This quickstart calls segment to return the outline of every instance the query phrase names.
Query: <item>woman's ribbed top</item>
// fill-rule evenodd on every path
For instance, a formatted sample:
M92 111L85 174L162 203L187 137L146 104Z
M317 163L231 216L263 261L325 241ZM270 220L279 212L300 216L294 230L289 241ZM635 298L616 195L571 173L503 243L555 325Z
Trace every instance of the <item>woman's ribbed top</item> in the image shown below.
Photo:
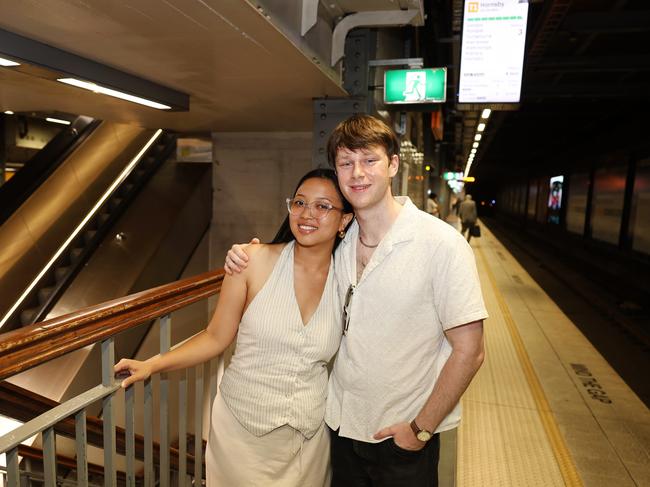
M328 380L327 365L337 350L341 339L340 313L332 260L320 304L307 324L303 325L294 289L294 240L285 246L265 284L249 305L242 317L238 333L235 352L221 382L220 390L226 403L240 423L254 435L260 436L286 424L301 432L306 438L311 438L323 422Z

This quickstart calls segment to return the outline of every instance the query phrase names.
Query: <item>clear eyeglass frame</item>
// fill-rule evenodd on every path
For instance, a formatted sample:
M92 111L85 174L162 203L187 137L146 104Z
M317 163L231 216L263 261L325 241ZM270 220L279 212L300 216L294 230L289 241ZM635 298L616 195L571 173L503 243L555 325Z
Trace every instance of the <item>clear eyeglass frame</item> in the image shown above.
M314 218L319 219L323 219L333 210L343 211L342 208L335 207L329 203L319 200L314 201L308 204L303 200L299 198L286 198L287 209L290 214L294 216L299 216L306 208L309 210L309 214ZM299 206L294 203L299 201L303 203L303 205Z

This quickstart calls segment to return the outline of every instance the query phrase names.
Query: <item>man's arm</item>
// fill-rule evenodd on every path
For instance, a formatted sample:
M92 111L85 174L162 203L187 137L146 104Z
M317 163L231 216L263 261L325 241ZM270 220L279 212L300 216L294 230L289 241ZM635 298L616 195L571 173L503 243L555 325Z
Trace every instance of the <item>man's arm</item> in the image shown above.
M423 408L415 418L411 418L407 421L384 428L375 434L374 438L378 440L391 436L397 445L408 450L418 450L424 447L424 443L417 439L410 426L410 420L415 419L418 428L433 432L458 402L484 360L483 333L483 321L481 320L456 327L446 331L446 335L452 347L452 353L443 368L431 394Z

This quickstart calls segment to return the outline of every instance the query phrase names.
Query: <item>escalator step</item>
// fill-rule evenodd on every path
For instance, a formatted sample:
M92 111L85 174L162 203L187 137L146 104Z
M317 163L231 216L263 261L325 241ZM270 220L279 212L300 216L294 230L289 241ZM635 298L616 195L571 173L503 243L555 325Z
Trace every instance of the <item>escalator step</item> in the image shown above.
M114 197L109 200L109 205L112 211L118 208L122 201L122 198L116 197Z
M49 298L54 290L54 287L47 286L40 289L39 288L38 294L38 298L39 302L41 305L45 303Z
M98 216L98 222L100 226L104 225L109 218L110 218L110 214L108 213L100 213Z
M30 308L23 310L20 314L20 318L21 326L26 326L32 324L38 312L38 308Z
M63 279L70 269L70 267L68 266L64 266L60 267L55 268L55 279L57 283L61 281Z
M73 263L77 261L84 250L85 249L78 247L76 247L70 250L70 259Z
M88 230L84 232L84 241L86 245L90 244L92 241L97 232L96 230Z

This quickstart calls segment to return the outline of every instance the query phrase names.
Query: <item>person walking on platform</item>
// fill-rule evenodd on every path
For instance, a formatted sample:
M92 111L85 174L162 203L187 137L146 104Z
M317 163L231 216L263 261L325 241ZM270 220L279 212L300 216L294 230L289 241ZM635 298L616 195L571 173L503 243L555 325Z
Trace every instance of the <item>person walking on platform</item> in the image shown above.
M471 194L467 194L464 199L460 204L459 211L459 216L461 220L461 233L464 235L467 231L467 242L469 242L472 236L473 229L476 224L477 218L477 211L476 204L473 200Z
M460 419L459 399L483 361L483 320L487 317L472 250L460 234L443 221L417 209L408 197L393 197L390 180L397 174L399 162L399 142L393 131L382 121L367 115L355 115L339 124L328 141L328 158L336 170L342 192L354 208L356 218L335 254L336 276L342 303L342 342L330 377L325 419L331 430L332 485L336 487L356 486L399 487L437 486L437 467L439 455L439 433L457 426ZM246 246L234 245L226 259L227 273L247 265Z
M440 214L439 205L436 199L437 197L436 193L432 193L428 196L427 201L427 213L439 218Z
M122 382L123 388L156 372L169 371L196 365L221 354L237 336L236 350L220 384L220 389L213 406L206 457L207 487L262 486L295 487L330 485L330 438L324 419L328 380L327 366L338 349L341 337L340 315L332 254L352 217L350 205L341 195L334 172L330 169L315 169L302 178L293 196L287 202L289 214L272 243L248 247L250 259L247 270L239 275L225 276L216 309L207 329L170 352L142 361L122 359L115 367L115 372L128 371L131 375Z

